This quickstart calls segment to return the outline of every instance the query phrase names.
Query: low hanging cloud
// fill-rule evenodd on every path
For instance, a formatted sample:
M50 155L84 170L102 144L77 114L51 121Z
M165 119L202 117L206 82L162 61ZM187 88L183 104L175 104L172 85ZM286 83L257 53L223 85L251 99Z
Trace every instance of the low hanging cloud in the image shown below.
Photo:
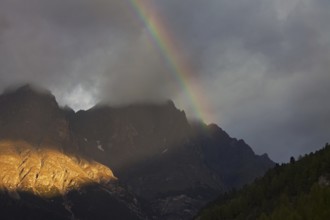
M257 153L267 152L275 161L287 161L290 157L309 152L319 148L330 139L330 105L328 100L330 77L330 29L328 23L330 19L330 2L323 0L204 0L140 0L145 4L151 4L158 9L158 19L163 21L169 35L173 37L178 44L181 54L188 62L193 71L189 73L191 79L186 79L188 84L192 80L198 83L201 89L195 98L204 97L208 104L204 113L215 122L225 129L230 135L245 139ZM179 108L184 109L189 117L194 117L194 108L180 84L172 75L164 57L150 39L149 33L128 1L116 0L57 0L0 0L0 88L4 88L12 84L24 82L32 82L51 89L63 105L67 104L76 109L88 108L101 101L116 105L145 101L159 101L170 98L175 100Z
M3 88L14 83L30 82L50 88L58 96L60 103L70 105L76 109L90 107L100 100L116 104L125 104L138 101L155 101L160 99L164 100L174 95L178 89L173 79L169 77L168 68L156 47L152 43L146 29L128 1L112 1L98 0L94 1L80 0L59 1L43 0L24 1L20 0L9 1L1 0L0 5L0 11L4 18L1 26L0 39L1 87Z

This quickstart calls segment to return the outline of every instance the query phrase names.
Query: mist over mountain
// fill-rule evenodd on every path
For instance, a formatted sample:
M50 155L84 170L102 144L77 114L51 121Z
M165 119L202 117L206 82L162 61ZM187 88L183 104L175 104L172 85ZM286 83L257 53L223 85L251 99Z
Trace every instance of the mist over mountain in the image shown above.
M23 149L21 144L11 144L8 151L0 151L3 164L15 155L17 163L12 165L14 171L19 173L16 183L9 188L6 178L2 179L3 192L1 198L1 207L22 207L31 214L32 210L53 210L48 214L69 211L72 219L90 219L94 212L98 212L94 219L105 219L100 216L111 216L106 213L111 212L113 216L121 216L123 210L138 219L191 219L200 208L220 194L233 188L238 188L261 176L275 164L265 155L256 155L244 141L233 138L215 124L207 125L202 122L192 123L188 121L184 111L177 109L172 101L157 104L143 103L117 107L98 105L88 110L76 112L67 107L63 108L58 105L55 98L49 91L27 85L4 92L0 97L0 141L20 141L25 143ZM35 189L35 185L40 179L40 171L34 167L41 162L43 164L60 163L66 174L58 180L62 185L71 179L64 176L75 176L85 183L77 187L60 190L58 185L52 183L57 178L50 177L59 171L51 169L47 172L43 172L44 178L49 180L54 189L64 193L56 194L57 211L51 209L49 200L40 200L35 190L22 191L20 187L25 177L21 173L28 172L28 189ZM106 174L110 168L115 177L110 180L101 176ZM82 218L84 210L71 207L85 207L92 212ZM100 176L102 181L91 181L93 176ZM31 164L24 171L19 171L25 163ZM59 162L63 160L72 160L75 164ZM31 197L34 202L32 209L28 202ZM22 193L30 193L27 197L21 196ZM108 206L105 202L109 200L113 201ZM99 209L93 205L102 204ZM12 200L13 191L17 196ZM132 219L127 216L119 219ZM102 172L103 166L109 167ZM4 152L13 152L12 156ZM33 156L35 162L29 162ZM120 203L121 209L116 208ZM0 144L1 149L5 146ZM96 175L96 171L101 173ZM89 198L93 198L89 203Z

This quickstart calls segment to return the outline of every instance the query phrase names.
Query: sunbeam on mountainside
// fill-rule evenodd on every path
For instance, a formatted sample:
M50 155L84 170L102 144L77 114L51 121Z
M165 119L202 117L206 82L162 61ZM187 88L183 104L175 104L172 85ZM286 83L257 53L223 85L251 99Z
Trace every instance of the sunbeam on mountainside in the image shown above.
M13 141L0 141L0 188L12 194L19 191L24 192L29 192L38 196L45 197L54 197L63 195L72 190L77 190L88 185L105 183L116 179L110 169L102 165L95 162L89 162L78 157L68 156L53 149L41 148L37 148L23 142Z

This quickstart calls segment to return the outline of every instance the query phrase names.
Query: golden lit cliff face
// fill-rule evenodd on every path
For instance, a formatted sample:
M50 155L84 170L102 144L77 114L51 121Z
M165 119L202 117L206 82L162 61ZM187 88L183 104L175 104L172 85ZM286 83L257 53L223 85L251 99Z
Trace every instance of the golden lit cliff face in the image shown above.
M31 145L24 142L12 141L0 141L0 189L11 191L20 191L29 192L44 197L50 197L62 195L71 190L78 189L84 186L95 183L101 183L116 179L109 168L96 162L92 162L72 156L66 155L54 149L36 149Z

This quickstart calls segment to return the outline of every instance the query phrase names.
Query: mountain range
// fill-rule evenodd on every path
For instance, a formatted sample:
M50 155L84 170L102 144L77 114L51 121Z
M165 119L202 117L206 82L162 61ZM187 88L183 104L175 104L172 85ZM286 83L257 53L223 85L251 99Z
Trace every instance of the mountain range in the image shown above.
M27 85L21 87L4 91L0 98L0 161L1 165L0 186L0 219L155 219L173 220L180 219L191 219L202 207L222 193L235 188L239 188L264 174L267 170L275 165L266 154L259 156L244 141L231 137L216 124L206 125L202 122L189 122L184 112L178 109L172 101L167 101L160 104L142 103L116 107L100 104L88 110L75 112L68 107L60 107L53 95L47 90Z

